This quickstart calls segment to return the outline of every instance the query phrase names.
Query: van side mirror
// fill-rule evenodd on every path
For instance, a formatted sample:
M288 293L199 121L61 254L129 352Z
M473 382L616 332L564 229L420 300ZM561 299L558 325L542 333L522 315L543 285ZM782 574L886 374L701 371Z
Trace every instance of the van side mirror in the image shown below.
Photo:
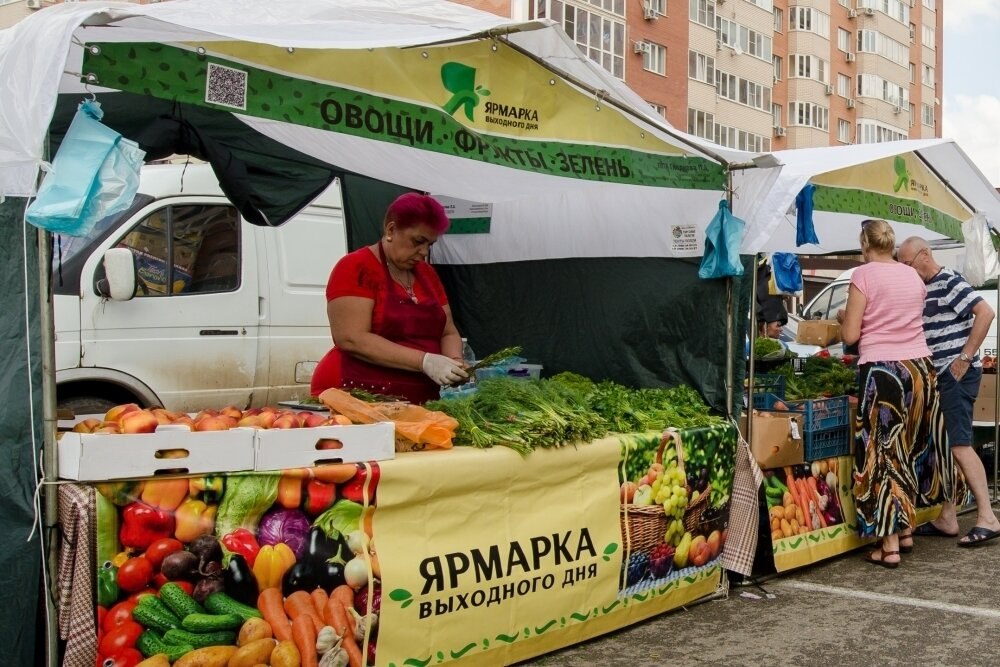
M801 318L803 318L804 311L804 307L802 303L798 303L797 305L796 303L796 314Z
M114 248L106 251L102 261L105 277L97 281L97 291L103 297L118 301L129 301L135 296L137 287L136 268L135 260L131 250L124 248Z

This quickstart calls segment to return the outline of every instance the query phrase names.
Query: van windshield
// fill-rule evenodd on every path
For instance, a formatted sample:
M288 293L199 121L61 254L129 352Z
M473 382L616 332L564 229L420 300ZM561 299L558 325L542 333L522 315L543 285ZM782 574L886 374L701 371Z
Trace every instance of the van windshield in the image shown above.
M127 220L154 201L153 197L141 193L136 195L130 207L123 211L99 220L88 234L80 237L57 234L52 235L52 285L54 293L63 294L79 294L81 272L84 264L94 248L118 228L123 220Z

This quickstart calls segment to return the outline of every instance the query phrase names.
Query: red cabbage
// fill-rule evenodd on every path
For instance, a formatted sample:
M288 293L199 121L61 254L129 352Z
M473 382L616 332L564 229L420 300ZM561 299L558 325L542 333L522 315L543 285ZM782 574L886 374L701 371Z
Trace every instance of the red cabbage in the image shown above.
M311 523L308 517L302 512L296 509L278 509L264 515L259 523L257 538L260 546L284 543L294 552L297 560L301 559L306 550Z

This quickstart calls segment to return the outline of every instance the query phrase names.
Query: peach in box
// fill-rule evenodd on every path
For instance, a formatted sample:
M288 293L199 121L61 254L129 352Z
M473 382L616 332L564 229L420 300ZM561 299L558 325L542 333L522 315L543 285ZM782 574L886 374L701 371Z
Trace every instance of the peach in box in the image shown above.
M195 421L194 426L194 431L210 431L229 430L230 426L230 419L220 416L205 416L200 419Z
M129 412L138 410L140 409L138 405L134 403L117 405L109 409L105 415L105 421L110 422L117 422L125 414Z
M156 416L150 411L141 409L128 412L122 415L119 421L119 428L124 433L150 433L154 432L160 423Z

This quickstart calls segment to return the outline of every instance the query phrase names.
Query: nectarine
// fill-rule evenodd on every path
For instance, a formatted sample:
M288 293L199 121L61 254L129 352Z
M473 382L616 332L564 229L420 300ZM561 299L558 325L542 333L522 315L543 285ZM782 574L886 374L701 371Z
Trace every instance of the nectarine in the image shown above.
M137 433L152 433L160 423L155 415L151 412L147 410L135 410L123 414L119 420L119 428L124 433L136 434Z
M108 422L117 422L125 413L141 409L134 403L128 403L126 404L116 405L108 410L103 419Z

